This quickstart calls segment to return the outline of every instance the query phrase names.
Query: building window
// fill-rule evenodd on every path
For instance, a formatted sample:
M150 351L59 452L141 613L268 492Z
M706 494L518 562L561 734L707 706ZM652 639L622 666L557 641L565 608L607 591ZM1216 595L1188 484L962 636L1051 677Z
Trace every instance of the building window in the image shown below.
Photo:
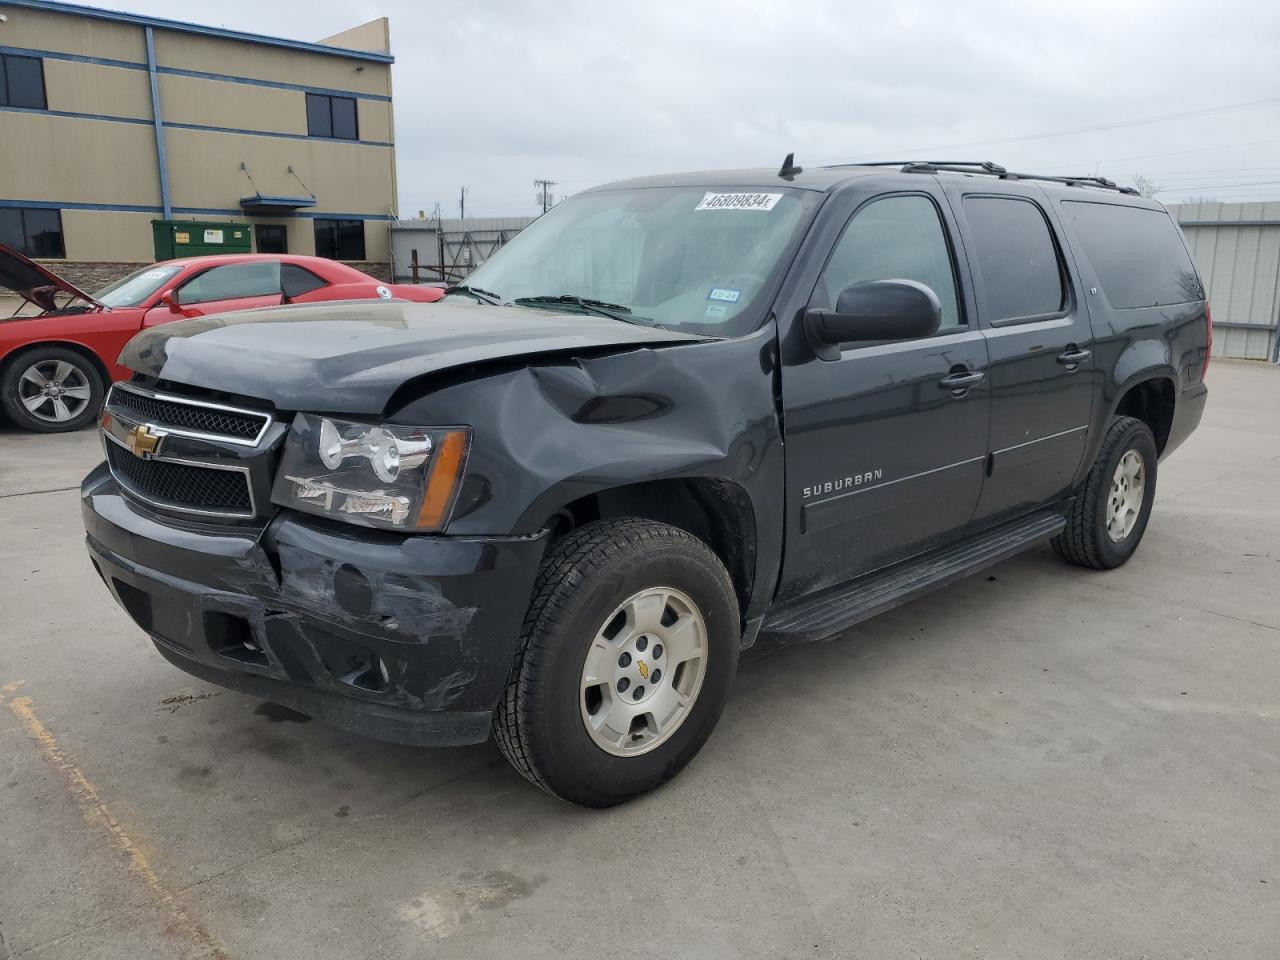
M0 241L27 256L41 258L64 259L65 255L61 211L54 209L32 208L0 208Z
M354 98L323 95L307 93L306 98L308 136L352 140L358 140L358 131L356 102Z
M47 109L42 60L37 58L11 55L0 55L0 106L40 109Z
M362 261L366 259L363 220L315 220L315 248L317 256L338 260Z

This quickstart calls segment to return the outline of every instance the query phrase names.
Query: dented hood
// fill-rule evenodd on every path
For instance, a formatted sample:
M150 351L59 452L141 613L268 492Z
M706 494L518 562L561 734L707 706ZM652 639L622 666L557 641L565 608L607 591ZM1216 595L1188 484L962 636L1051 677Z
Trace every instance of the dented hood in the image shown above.
M474 304L455 301L428 303L358 301L282 307L223 314L162 325L143 331L125 347L120 363L136 371L159 379L270 400L278 409L379 415L399 388L418 378L494 361L540 357L548 354L701 341L703 337L597 317L521 307Z
M78 288L5 244L0 243L0 288L6 288L46 312L57 310L56 295L61 292L83 301L92 306L101 307L100 303Z

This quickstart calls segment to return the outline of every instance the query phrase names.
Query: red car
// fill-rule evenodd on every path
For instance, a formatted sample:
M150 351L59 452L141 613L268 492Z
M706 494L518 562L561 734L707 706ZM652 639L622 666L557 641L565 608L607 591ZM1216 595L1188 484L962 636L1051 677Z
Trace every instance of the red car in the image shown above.
M7 288L25 301L14 316L0 319L0 407L16 425L39 432L60 432L78 429L96 418L108 383L129 377L131 372L116 363L123 346L142 328L165 322L248 308L333 300L392 299L427 302L440 299L444 292L438 287L385 284L344 264L321 258L285 255L243 255L211 256L162 262L139 270L90 295L8 247L0 243L0 288Z

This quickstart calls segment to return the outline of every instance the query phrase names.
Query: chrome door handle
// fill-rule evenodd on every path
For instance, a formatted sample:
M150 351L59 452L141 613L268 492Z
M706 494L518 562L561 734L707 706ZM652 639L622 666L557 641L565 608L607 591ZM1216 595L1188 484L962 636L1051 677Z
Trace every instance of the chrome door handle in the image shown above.
M1057 362L1062 365L1073 366L1080 364L1091 356L1091 350L1075 348L1067 351L1057 356Z
M958 395L966 391L971 387L985 380L985 373L980 371L961 371L948 375L938 381L939 387L943 389L949 390Z

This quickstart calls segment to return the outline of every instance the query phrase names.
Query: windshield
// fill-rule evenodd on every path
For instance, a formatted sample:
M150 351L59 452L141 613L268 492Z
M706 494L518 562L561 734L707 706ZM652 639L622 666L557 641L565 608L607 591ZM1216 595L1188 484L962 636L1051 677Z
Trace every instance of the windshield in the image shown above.
M181 271L182 267L158 265L143 268L102 288L93 295L96 300L109 307L118 308L138 306Z
M505 302L544 297L565 299L545 305L548 309L589 310L588 304L573 304L573 298L597 302L626 319L720 337L739 335L758 327L770 294L787 261L785 257L819 203L822 194L780 187L747 190L709 187L659 187L590 192L568 199L534 222L463 282L474 290L490 292Z

